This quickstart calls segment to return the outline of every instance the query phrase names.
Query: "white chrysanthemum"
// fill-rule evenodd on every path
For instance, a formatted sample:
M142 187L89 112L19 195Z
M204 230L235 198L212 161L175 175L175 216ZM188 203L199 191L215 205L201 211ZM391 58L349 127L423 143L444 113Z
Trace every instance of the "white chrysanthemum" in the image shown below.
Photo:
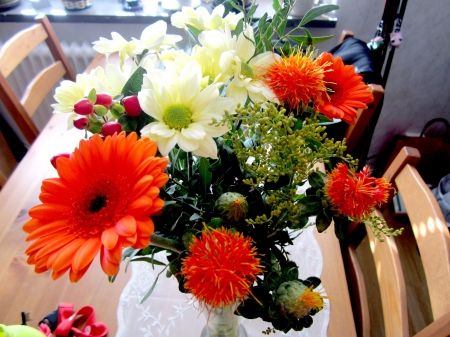
M78 74L76 78L76 82L74 82L67 80L62 81L60 86L56 88L54 98L57 103L51 105L55 113L72 113L75 102L84 97L94 88L96 92L109 93L112 97L118 93L113 90L108 79L105 74L105 70L101 67L98 67L93 69L90 74Z
M182 41L182 37L178 35L167 34L167 23L161 20L145 28L141 35L140 40L133 39L136 45L136 49L132 51L132 56L139 55L146 49L150 52L159 52L162 46L167 47L176 47L176 42Z
M229 28L225 24L225 30L220 29L213 31L205 31L199 34L199 40L202 45L217 52L222 52L220 60L221 74L233 77L232 81L228 84L226 91L226 96L232 98L238 103L245 104L248 96L252 101L265 101L267 100L278 103L276 96L268 86L264 83L263 79L270 65L276 61L280 56L269 51L259 55L254 56L256 50L255 45L255 41L253 28L247 24L245 31L240 34L236 40L236 36L232 36Z
M241 18L243 18L243 13L236 14L234 13L229 13L224 19L223 16L225 8L222 4L214 8L211 14L209 13L207 9L201 6L196 9L189 7L182 7L182 11L174 13L171 18L172 25L178 28L183 29L189 25L201 30L214 30L224 26L226 22L233 31Z
M162 46L175 47L175 43L182 40L181 36L176 35L166 34L167 30L167 25L165 22L160 20L149 26L144 29L139 40L132 37L132 41L128 41L119 34L115 32L111 33L112 41L101 37L99 41L93 42L95 50L107 56L111 55L112 53L119 52L120 63L120 67L122 67L126 58L130 57L134 57L141 54L144 50L148 50L150 52L159 52Z
M177 144L183 151L192 152L198 156L205 157L217 158L217 147L213 137L219 137L229 130L227 126L214 126L210 125L213 119L222 120L225 110L231 111L236 106L232 99L219 96L219 91L216 85L211 85L202 90L201 86L202 74L200 67L197 62L193 61L188 63L179 74L170 64L165 71L157 69L149 72L145 75L142 90L138 93L139 102L144 112L155 118L156 122L150 123L141 130L141 135L148 137L157 142L159 150L163 156L167 156L171 149Z

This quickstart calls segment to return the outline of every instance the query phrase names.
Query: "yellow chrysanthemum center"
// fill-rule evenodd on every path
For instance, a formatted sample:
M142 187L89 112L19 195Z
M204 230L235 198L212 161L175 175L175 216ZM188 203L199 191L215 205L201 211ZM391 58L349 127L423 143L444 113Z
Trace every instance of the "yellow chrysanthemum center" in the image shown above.
M296 301L297 302L301 302L306 306L313 309L318 310L322 310L324 305L323 299L324 297L318 292L313 291L311 286L310 288L305 289L303 293Z
M243 62L241 64L241 75L247 78L254 78L254 73L252 69L247 63Z
M192 116L192 111L185 106L180 104L177 104L167 107L164 113L163 120L169 127L173 129L180 130L189 126L192 122L191 118Z
M91 184L85 187L79 197L72 201L72 211L69 217L68 223L72 233L76 236L82 238L89 238L115 225L124 215L129 201L127 197L128 186L125 182L118 183L113 179L94 179Z

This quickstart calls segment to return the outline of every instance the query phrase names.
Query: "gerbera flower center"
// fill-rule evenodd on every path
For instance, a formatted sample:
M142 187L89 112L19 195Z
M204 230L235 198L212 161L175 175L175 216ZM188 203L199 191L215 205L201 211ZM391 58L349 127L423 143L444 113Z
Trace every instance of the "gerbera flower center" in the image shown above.
M247 63L243 62L241 64L241 75L247 78L254 78L254 73L252 69Z
M128 194L129 186L124 180L117 177L108 180L106 176L101 178L92 180L92 184L84 187L80 196L73 200L69 223L73 234L78 237L85 238L89 238L94 236L115 225L123 216L126 212L128 204Z
M169 127L173 129L180 130L189 126L192 122L191 118L192 116L192 111L185 106L180 104L169 106L169 107L165 109L163 120Z
M107 201L107 197L103 195L97 195L91 201L90 205L89 210L91 213L95 213L99 212L102 208L106 206Z

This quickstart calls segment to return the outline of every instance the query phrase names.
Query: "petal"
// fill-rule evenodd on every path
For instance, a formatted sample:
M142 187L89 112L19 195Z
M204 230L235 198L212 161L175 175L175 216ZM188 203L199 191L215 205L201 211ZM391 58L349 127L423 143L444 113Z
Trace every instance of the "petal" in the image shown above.
M161 123L156 122L152 123L151 122L151 127L149 127L149 131L153 134L154 134L160 137L167 138L171 137L175 134L176 130L175 129L171 129L167 124L160 122Z
M217 159L217 146L215 142L211 137L207 136L200 142L199 146L193 153L201 157L216 159Z
M159 121L162 120L163 116L163 109L161 105L156 96L154 91L149 89L144 89L139 92L138 95L139 104L144 112Z
M102 244L107 248L105 249L111 249L116 245L119 238L119 236L116 232L114 226L103 231L101 239Z
M158 146L158 148L162 156L167 156L168 154L178 142L178 137L179 133L178 132L174 134L174 136L167 138L160 138L157 140Z
M191 61L184 67L180 74L178 88L181 97L181 101L185 104L189 103L194 96L200 91L200 86L202 77L202 73L199 64L195 61Z
M73 262L74 257L79 249L87 240L80 238L73 241L64 247L59 250L56 254L51 264L51 268L55 271L66 270Z
M141 196L141 197L135 200L130 204L128 205L127 212L129 214L137 216L144 214L148 214L148 210L150 209L153 204L153 200L146 196ZM135 233L135 229L134 232L128 232L127 230L128 235L126 235L122 234L122 235L127 236L131 235ZM131 218L134 220L134 224L135 222L135 218L133 217Z
M206 134L204 129L202 125L197 123L191 123L188 127L181 130L181 134L185 137L189 139L196 140L202 140L205 136Z
M177 143L178 145L183 151L188 152L192 152L198 148L199 146L199 140L191 139L186 138L182 133L179 133L178 137L178 141Z
M98 237L94 237L87 240L78 250L73 258L72 268L76 271L80 271L82 270L91 263L100 250L102 246L102 242Z
M226 96L235 100L236 103L240 103L242 107L245 103L246 103L248 95L248 90L244 87L239 87L234 84L234 82L230 82L226 90Z
M118 221L115 227L116 232L121 236L128 236L132 235L136 233L136 222L134 217L130 215L126 215Z

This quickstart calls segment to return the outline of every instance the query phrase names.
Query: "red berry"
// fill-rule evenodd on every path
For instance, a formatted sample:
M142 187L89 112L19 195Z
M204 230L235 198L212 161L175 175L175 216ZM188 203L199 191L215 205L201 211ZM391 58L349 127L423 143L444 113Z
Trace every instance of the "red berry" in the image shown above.
M74 112L81 115L87 115L91 114L94 110L94 105L86 98L82 98L75 103L74 108Z
M108 122L104 124L101 129L101 134L102 132L103 136L112 136L115 132L120 133L122 130L120 123L116 122Z
M109 94L105 93L98 93L96 96L96 100L95 104L98 105L104 105L108 110L113 103L112 97Z
M50 161L53 167L56 169L57 167L56 168L57 159L61 157L68 158L70 158L70 154L68 153L61 153L63 154L56 155L52 157Z
M138 96L127 96L122 99L122 105L124 106L126 114L133 117L139 116L142 110L138 100Z
M87 117L83 116L77 116L73 121L74 127L80 130L85 130L89 123L89 119Z

